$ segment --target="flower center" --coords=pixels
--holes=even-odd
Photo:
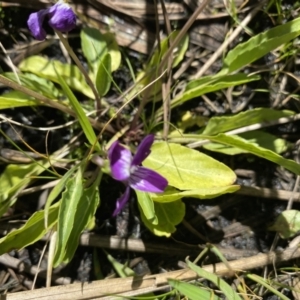
[[[134,173],[138,168],[140,166],[134,165],[130,167],[130,174],[134,174]]]

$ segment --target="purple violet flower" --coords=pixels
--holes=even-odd
[[[46,9],[43,9],[37,12],[30,14],[27,23],[30,30],[33,36],[38,40],[44,40],[46,37],[46,32],[43,27],[43,24],[46,17],[48,18],[48,24],[54,29],[61,32],[68,32],[76,27],[76,16],[71,7],[67,4],[63,2],[59,1],[54,5]]]
[[[154,141],[154,135],[147,135],[142,141],[138,147],[135,155],[132,156],[131,152],[117,141],[113,143],[108,151],[108,158],[109,158],[112,176],[115,180],[122,181],[126,186],[125,193],[116,201],[116,208],[113,214],[114,217],[121,211],[129,199],[130,193],[130,188],[131,188],[146,192],[160,193],[164,191],[168,184],[168,182],[163,176],[152,170],[141,166],[141,163],[147,158],[151,151],[150,149]]]

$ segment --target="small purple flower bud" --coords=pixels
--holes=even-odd
[[[46,33],[43,27],[44,22],[45,18],[48,18],[48,22],[51,27],[56,30],[63,32],[68,32],[76,27],[76,16],[73,11],[71,7],[67,4],[62,2],[58,2],[50,8],[40,10],[40,11],[31,14],[28,19],[27,23],[30,30],[33,36],[38,40],[42,40],[46,38]]]

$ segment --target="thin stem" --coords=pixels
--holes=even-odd
[[[152,71],[152,80],[154,80],[156,75],[159,74],[163,74],[166,70],[165,66],[174,50],[184,36],[197,18],[198,15],[203,11],[206,6],[210,1],[211,0],[204,0],[203,2],[196,10],[188,20],[179,33],[173,41],[169,48],[163,57],[158,67],[158,72],[156,72]],[[131,129],[135,128],[138,120],[147,102],[148,98],[148,97],[143,96],[145,97],[142,99],[140,104],[138,110],[134,116],[133,120],[130,127]],[[149,94],[149,90],[146,90],[146,94],[147,96],[147,91]]]
[[[97,109],[98,111],[101,107],[101,99],[96,89],[94,84],[86,71],[71,47],[70,46],[67,40],[62,34],[61,32],[55,30],[56,33],[66,49],[71,57],[78,67],[84,76],[86,81],[90,87],[95,97],[95,98],[97,105]]]

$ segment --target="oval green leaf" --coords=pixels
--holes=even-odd
[[[180,200],[168,203],[162,203],[154,202],[154,208],[157,220],[157,224],[154,224],[145,217],[143,211],[139,206],[141,214],[141,218],[145,226],[153,233],[158,236],[164,236],[168,237],[177,230],[175,226],[179,224],[183,220],[185,213],[185,204]]]
[[[283,212],[277,217],[277,218],[274,224],[268,228],[269,230],[278,232],[281,238],[285,239],[293,237],[298,232],[300,231],[300,212],[297,210],[287,210]]]
[[[158,172],[168,180],[169,185],[181,190],[200,189],[210,189],[230,186],[236,181],[236,175],[230,168],[214,159],[198,151],[176,144],[161,142],[153,144],[151,151],[151,155],[144,161],[143,165]]]
[[[111,71],[111,57],[109,53],[106,53],[101,60],[97,71],[95,84],[99,95],[104,97],[109,90],[111,85],[112,80]]]
[[[102,34],[99,30],[95,28],[86,27],[82,29],[80,34],[82,50],[91,67],[94,74],[98,71],[99,63],[101,61],[102,57],[108,53],[110,53],[111,57],[112,57],[110,69],[113,71],[117,70],[119,68],[121,61],[121,54],[119,50],[119,47],[117,43],[114,35],[110,33]]]

